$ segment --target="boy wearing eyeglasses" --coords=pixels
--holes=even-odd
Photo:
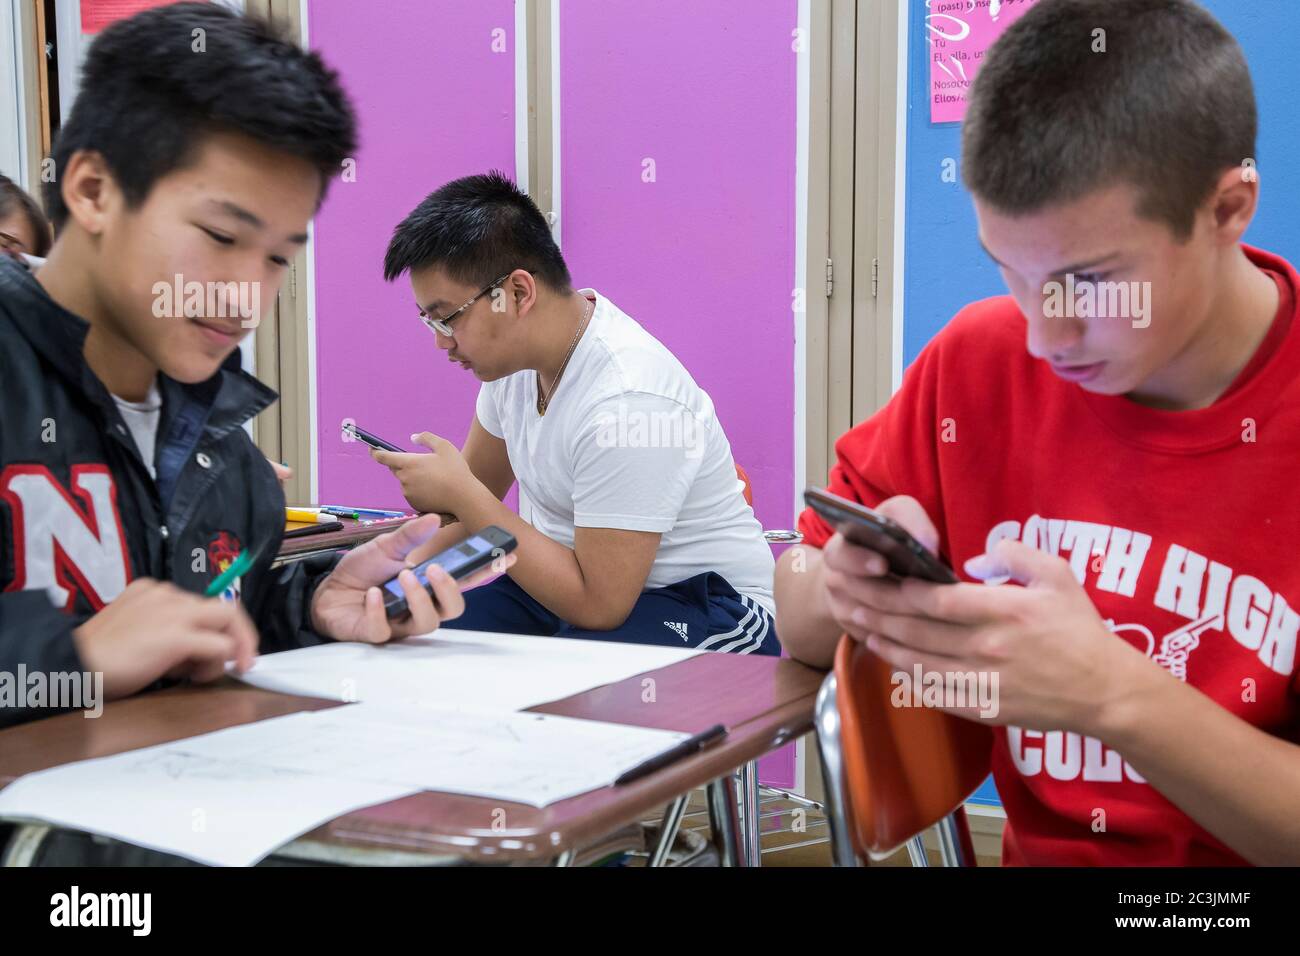
[[[0,253],[8,256],[27,269],[40,264],[50,247],[52,240],[50,225],[38,203],[19,186],[6,176],[0,174]]]
[[[428,196],[396,229],[384,263],[390,281],[407,272],[421,316],[448,359],[483,383],[464,450],[428,432],[411,438],[430,454],[370,453],[394,472],[408,501],[419,510],[454,513],[461,523],[443,529],[416,555],[431,554],[488,524],[500,525],[518,538],[517,563],[505,577],[466,594],[467,608],[455,626],[482,630],[635,642],[743,653],[779,653],[771,616],[773,559],[759,524],[745,500],[727,439],[709,397],[667,349],[606,297],[591,289],[576,289],[545,219],[530,198],[502,175],[496,173],[455,180]],[[522,513],[513,513],[501,501],[517,480]]]

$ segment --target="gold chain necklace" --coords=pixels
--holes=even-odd
[[[537,389],[538,393],[537,410],[539,416],[544,416],[552,396],[562,376],[594,309],[594,302],[587,300],[587,305],[584,311],[583,319],[576,332],[573,340],[549,389],[543,394],[540,382],[540,375],[537,376]]]

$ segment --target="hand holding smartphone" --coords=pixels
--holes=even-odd
[[[434,593],[426,581],[426,571],[431,564],[440,565],[455,581],[461,581],[490,564],[495,559],[511,552],[517,547],[517,540],[510,533],[495,525],[491,525],[470,536],[464,541],[414,566],[411,570],[429,593]],[[383,585],[384,604],[387,617],[391,619],[399,616],[408,610],[406,598],[398,578],[394,577]]]
[[[888,563],[890,573],[898,577],[914,577],[938,583],[957,583],[959,579],[945,563],[898,523],[874,510],[821,489],[808,488],[804,495],[806,504],[847,540],[854,544],[882,555]]]

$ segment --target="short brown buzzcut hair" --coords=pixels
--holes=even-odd
[[[963,133],[963,179],[971,193],[1008,215],[1027,213],[1078,199],[1095,190],[1125,183],[1138,188],[1140,216],[1168,224],[1180,240],[1190,236],[1196,212],[1227,168],[1254,164],[1258,121],[1254,89],[1245,57],[1238,43],[1211,14],[1192,0],[1041,0],[992,45],[971,89]]]

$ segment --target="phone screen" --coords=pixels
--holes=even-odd
[[[438,564],[454,578],[459,570],[484,553],[490,554],[496,546],[479,535],[472,535],[463,542],[418,564],[412,569],[421,585],[425,583],[425,572],[429,565]],[[405,594],[396,576],[384,585],[395,597],[404,598]]]

